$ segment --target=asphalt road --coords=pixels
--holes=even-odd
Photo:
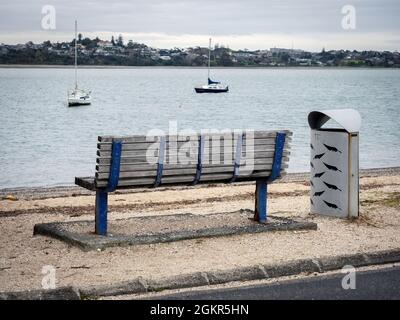
[[[355,279],[356,289],[350,289],[344,290],[342,287],[342,280],[345,275],[340,273],[327,276],[324,275],[285,281],[279,283],[265,284],[208,290],[204,290],[185,292],[161,296],[157,297],[160,299],[185,299],[194,300],[199,299],[216,300],[220,299],[229,300],[241,300],[248,299],[260,300],[301,299],[310,300],[314,299],[331,300],[341,299],[342,300],[352,299],[363,300],[369,299],[400,300],[400,266],[381,269],[356,272]]]

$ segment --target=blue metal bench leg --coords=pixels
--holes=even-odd
[[[260,181],[256,181],[255,211],[254,220],[264,224],[267,220],[267,202],[268,182],[272,182],[280,176],[283,153],[285,142],[286,137],[286,133],[282,132],[278,132],[276,137],[275,150],[271,174],[267,180]]]
[[[98,235],[103,235],[103,236],[107,235],[107,222],[108,200],[108,193],[104,191],[96,191],[95,217],[95,233]]]
[[[256,185],[255,206],[255,213],[254,220],[259,222],[264,223],[267,221],[267,181],[256,181]]]

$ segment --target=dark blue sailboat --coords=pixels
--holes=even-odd
[[[195,87],[196,94],[197,93],[219,93],[226,92],[230,91],[228,86],[221,85],[221,83],[217,81],[214,81],[210,79],[210,62],[211,42],[211,37],[209,40],[209,45],[208,66],[208,84],[206,85]]]

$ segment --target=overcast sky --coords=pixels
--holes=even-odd
[[[196,46],[207,46],[208,38],[212,37],[214,43],[219,43],[232,48],[265,49],[273,47],[299,48],[308,50],[319,51],[323,46],[327,49],[345,49],[400,50],[400,0],[219,0],[108,0],[24,0],[0,0],[0,42],[9,43],[41,42],[46,40],[59,41],[72,39],[74,31],[74,20],[78,18],[79,30],[84,36],[110,39],[112,35],[122,34],[125,40],[142,42],[155,47],[164,48]],[[356,10],[356,30],[346,30],[342,29],[342,9],[343,5],[353,5]],[[43,5],[53,5],[56,10],[56,30],[43,30],[41,23],[43,15],[42,10]]]

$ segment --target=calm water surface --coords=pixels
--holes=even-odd
[[[169,121],[178,121],[179,129],[225,128],[280,129],[289,129],[293,131],[293,150],[289,172],[308,171],[309,155],[309,132],[307,117],[310,110],[336,108],[355,108],[361,113],[363,121],[360,137],[360,168],[400,166],[400,70],[385,69],[213,69],[213,78],[227,82],[231,91],[226,94],[211,95],[194,93],[194,86],[202,83],[206,78],[206,70],[178,68],[171,69],[141,68],[126,69],[83,69],[79,71],[80,84],[93,92],[92,106],[73,108],[66,107],[66,92],[73,84],[73,69],[0,69],[0,142],[0,188],[23,186],[35,186],[72,184],[75,176],[92,175],[94,171],[97,135],[143,134],[154,128],[168,130]]]

